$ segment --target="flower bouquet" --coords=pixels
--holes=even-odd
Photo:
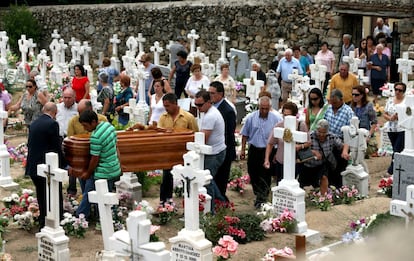
[[[261,260],[264,261],[283,260],[284,259],[296,259],[296,257],[293,253],[293,251],[292,249],[288,247],[284,247],[283,249],[271,248],[269,248],[266,254]]]
[[[287,209],[286,208],[280,216],[275,218],[271,217],[266,219],[262,221],[260,225],[262,229],[266,232],[273,232],[290,233],[295,231],[296,230],[297,222],[292,213]]]
[[[231,255],[232,254],[236,254],[237,252],[238,243],[232,237],[228,235],[224,235],[223,237],[219,239],[218,243],[219,244],[212,248],[214,254],[217,256],[217,260],[225,260],[230,259]]]
[[[78,238],[84,238],[85,236],[86,231],[88,227],[88,221],[86,221],[85,216],[82,214],[79,215],[79,218],[74,217],[71,213],[66,212],[65,214],[64,212],[64,218],[60,223],[65,231],[66,234],[70,236],[74,236]]]
[[[171,203],[164,203],[164,204],[159,206],[156,211],[158,213],[159,219],[160,224],[166,224],[171,220],[174,215],[176,211],[176,210],[175,206],[173,202],[169,202]]]
[[[327,211],[333,204],[333,196],[331,191],[329,191],[326,193],[322,195],[323,194],[319,191],[313,191],[311,195],[311,200],[319,209],[323,211]]]
[[[238,192],[241,194],[245,193],[244,192],[245,186],[250,183],[250,176],[248,175],[243,175],[243,173],[240,167],[232,167],[230,173],[230,180],[227,186],[230,189]]]
[[[393,179],[393,178],[391,175],[390,177],[381,179],[379,184],[379,188],[381,188],[381,192],[388,196],[390,198],[392,197]]]

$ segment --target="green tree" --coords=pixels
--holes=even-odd
[[[9,11],[4,15],[3,20],[4,29],[7,33],[9,40],[10,47],[14,53],[18,51],[18,41],[21,37],[22,33],[26,35],[26,39],[33,38],[34,42],[38,42],[40,38],[41,33],[41,29],[37,20],[33,16],[30,10],[25,6],[19,6],[11,5]]]

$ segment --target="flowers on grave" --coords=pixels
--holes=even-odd
[[[7,147],[7,149],[10,155],[11,163],[18,162],[22,162],[22,166],[25,167],[27,162],[27,157],[28,151],[27,144],[25,143],[21,143],[17,146],[15,147],[11,146],[10,147],[8,143],[6,143]]]
[[[132,209],[133,202],[131,200],[131,194],[129,193],[120,193],[119,195],[118,193],[118,198],[119,204],[112,207],[112,213],[114,229],[116,231],[120,230],[125,229],[126,220],[128,216],[129,211]]]
[[[293,253],[293,251],[292,249],[288,247],[285,247],[281,249],[274,248],[270,248],[268,249],[266,254],[265,255],[261,260],[262,261],[271,261],[276,260],[275,257],[282,257],[288,259],[296,259],[296,257]]]
[[[285,209],[280,215],[280,216],[275,218],[271,217],[270,217],[266,219],[261,222],[260,227],[266,232],[273,232],[290,233],[296,231],[297,221],[294,217],[293,213],[291,212],[287,209]]]
[[[391,177],[381,179],[379,184],[379,188],[381,188],[382,192],[390,198],[392,197],[393,180],[393,176],[389,176]]]
[[[222,236],[227,235],[234,236],[236,240],[243,239],[247,236],[243,229],[238,227],[238,223],[240,222],[240,219],[234,215],[234,207],[233,203],[229,202],[222,202],[218,200],[215,200],[214,209],[214,213],[209,212],[204,215],[200,216],[200,226],[205,233],[207,239],[211,241],[215,245]]]
[[[19,56],[9,51],[7,51],[6,58],[7,61],[9,66],[12,68],[16,68],[16,64],[18,60]]]
[[[205,208],[206,201],[207,203],[206,197],[205,195],[200,193],[198,196],[199,200],[199,212],[204,212]]]
[[[78,218],[67,212],[65,213],[64,214],[64,218],[60,223],[60,224],[63,228],[68,236],[74,236],[78,238],[84,238],[88,227],[88,222],[85,217],[84,214],[80,214]]]
[[[230,180],[227,185],[227,188],[238,192],[243,195],[246,185],[250,183],[250,176],[248,175],[244,175],[240,166],[233,166],[230,171]]]
[[[61,102],[63,93],[63,89],[62,86],[53,81],[49,80],[47,83],[48,92],[50,101],[52,101],[56,103]]]
[[[64,198],[63,207],[64,211],[67,212],[71,213],[73,215],[75,214],[78,207],[79,207],[79,202],[75,195],[69,194],[67,194],[65,200]]]
[[[250,100],[250,98],[247,98],[245,102],[246,103],[245,108],[246,112],[246,116],[251,113],[257,110],[258,110],[259,104],[258,106],[258,101],[256,100]]]
[[[159,240],[159,238],[156,234],[155,235],[156,231],[160,230],[160,226],[151,225],[150,230],[150,242],[158,242]]]
[[[237,81],[234,88],[235,88],[236,92],[239,93],[246,93],[246,85],[239,81]]]
[[[140,202],[139,203],[135,202],[135,206],[134,208],[135,210],[144,211],[146,214],[147,219],[151,219],[154,212],[154,208],[151,206],[150,205],[148,201],[144,200],[143,200]]]
[[[351,187],[349,187],[345,185],[340,188],[335,190],[335,194],[334,201],[335,204],[351,204],[358,199],[359,199],[359,193],[353,184]]]
[[[176,211],[176,210],[174,202],[170,201],[170,202],[162,204],[159,205],[156,211],[158,215],[159,219],[159,223],[165,225],[163,224],[167,224],[172,218],[175,215]]]
[[[319,190],[311,191],[308,195],[309,201],[323,211],[327,211],[332,205],[347,204],[351,204],[355,201],[360,199],[361,197],[358,191],[354,186],[350,187],[346,186],[343,186],[337,190],[335,186],[330,186],[327,193],[326,192],[323,196]]]
[[[333,204],[333,196],[332,191],[329,191],[323,194],[318,190],[311,192],[310,198],[311,202],[321,210],[323,211],[327,211]]]
[[[174,179],[173,182],[173,191],[175,195],[177,198],[181,198],[183,196],[184,190],[184,182],[182,180],[178,179]]]
[[[1,214],[10,218],[14,220],[18,226],[26,230],[30,230],[37,222],[37,219],[40,214],[39,207],[37,201],[37,199],[33,197],[33,191],[29,189],[23,189],[21,195],[15,193],[11,194],[11,196],[3,198],[2,201],[4,202],[5,208],[2,209]]]
[[[220,238],[217,245],[213,247],[212,252],[217,256],[217,260],[225,260],[230,259],[231,255],[233,255],[237,253],[238,244],[232,237],[228,235],[224,235],[224,236]]]

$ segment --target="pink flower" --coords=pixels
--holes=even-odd
[[[229,254],[227,250],[224,248],[220,246],[214,246],[212,250],[215,255],[226,259],[229,258]]]
[[[152,235],[161,228],[160,227],[160,226],[151,225],[150,230],[150,235]]]

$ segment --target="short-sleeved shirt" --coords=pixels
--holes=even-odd
[[[328,121],[329,125],[329,132],[330,132],[342,138],[343,134],[341,130],[342,126],[345,126],[350,125],[350,121],[351,119],[354,115],[354,113],[350,106],[343,104],[338,110],[335,115],[331,104],[329,106],[325,114],[325,119]]]
[[[83,125],[79,122],[79,115],[74,115],[69,121],[67,131],[67,136],[69,137],[75,135],[83,134],[87,134],[89,133],[88,131],[84,129]],[[107,117],[101,114],[97,114],[98,116],[98,122],[102,122],[102,121],[106,122],[107,121]]]
[[[200,125],[200,130],[205,130],[212,131],[207,141],[206,140],[206,144],[212,146],[212,155],[217,154],[226,149],[225,140],[225,125],[224,120],[221,114],[215,106],[211,106],[202,118]]]
[[[333,89],[337,89],[341,91],[343,95],[343,99],[345,103],[350,103],[352,100],[352,88],[359,85],[358,81],[355,75],[351,73],[349,73],[347,78],[343,79],[340,75],[340,73],[336,73],[332,78],[330,82],[328,93],[327,92],[327,97],[330,97],[330,94]]]
[[[379,66],[381,67],[381,71],[380,71],[373,69],[371,71],[371,78],[374,79],[386,80],[387,78],[387,67],[391,66],[390,65],[390,61],[387,55],[382,54],[382,59],[379,59],[379,58],[378,54],[375,54],[370,57],[370,61],[371,61],[373,66]]]
[[[97,101],[100,102],[104,107],[104,103],[105,99],[109,99],[110,105],[107,112],[112,112],[114,108],[113,99],[114,101],[114,93],[113,89],[109,86],[104,86],[100,93],[99,94],[97,98]]]
[[[241,131],[242,135],[247,137],[247,142],[255,147],[260,148],[266,148],[269,136],[272,131],[274,126],[279,122],[282,121],[282,118],[273,113],[269,112],[267,118],[261,118],[259,111],[255,111],[247,118],[246,122]]]
[[[159,127],[164,128],[183,128],[190,129],[197,133],[198,129],[199,131],[197,123],[193,115],[190,113],[180,108],[179,113],[174,120],[170,114],[166,112],[161,115],[158,124]]]
[[[330,50],[325,51],[327,52],[322,52],[322,50],[319,50],[315,58],[315,60],[319,60],[321,64],[326,66],[327,67],[327,71],[325,71],[329,73],[335,68],[332,68],[332,62],[335,61],[335,57],[334,53]]]
[[[99,161],[94,174],[94,179],[112,179],[117,177],[121,174],[121,169],[116,147],[117,139],[115,129],[110,123],[106,122],[99,122],[95,130],[91,133],[90,142],[90,154],[94,156],[99,156]]]
[[[292,57],[290,63],[284,56],[280,61],[277,68],[277,73],[280,73],[281,75],[282,80],[286,82],[289,82],[293,81],[289,79],[289,74],[292,74],[292,70],[297,68],[299,75],[303,75],[302,67],[301,67],[300,63],[296,58]]]

